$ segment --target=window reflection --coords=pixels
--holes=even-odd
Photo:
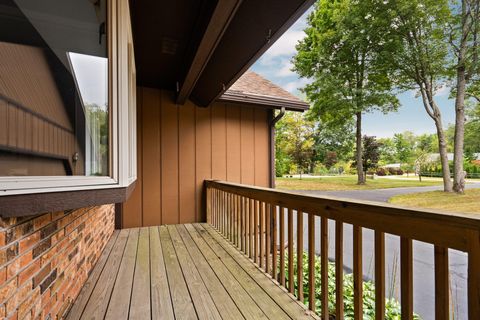
[[[109,175],[109,147],[108,60],[105,31],[106,13],[106,4],[104,0],[24,0],[10,1],[1,0],[0,5],[0,176],[83,175]]]

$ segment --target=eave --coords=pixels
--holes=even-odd
[[[298,111],[302,112],[309,109],[308,103],[300,101],[295,101],[281,98],[277,97],[253,94],[249,93],[247,94],[240,92],[236,92],[228,91],[223,94],[220,97],[217,101],[233,103],[239,103],[251,105],[257,105],[264,106],[270,108],[277,109],[281,109],[283,106],[286,110],[293,111]]]

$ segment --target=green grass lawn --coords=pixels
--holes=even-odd
[[[341,177],[309,178],[276,178],[276,186],[278,189],[289,190],[317,190],[332,191],[355,190],[365,190],[389,188],[408,187],[431,186],[440,185],[442,181],[426,181],[420,182],[417,180],[401,180],[376,178],[375,180],[367,179],[367,185],[357,185],[357,176],[343,176]]]
[[[466,191],[464,195],[460,195],[453,193],[447,193],[440,191],[426,192],[395,196],[388,201],[393,204],[409,207],[421,208],[438,209],[455,212],[461,212],[480,213],[480,189],[471,189]]]

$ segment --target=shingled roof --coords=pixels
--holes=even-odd
[[[222,101],[247,103],[248,104],[262,105],[273,108],[279,108],[284,107],[288,110],[301,111],[307,110],[310,105],[299,98],[252,71],[247,71],[218,99]]]

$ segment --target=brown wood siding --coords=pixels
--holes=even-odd
[[[267,187],[269,179],[269,134],[267,110],[259,108],[221,103],[216,103],[208,108],[201,108],[189,101],[184,106],[177,106],[173,101],[174,96],[171,92],[139,87],[137,100],[138,138],[138,175],[136,187],[130,198],[123,206],[123,223],[125,228],[132,227],[205,221],[204,203],[205,203],[203,184],[205,179],[216,179]]]
[[[142,114],[137,116],[142,119],[141,127],[142,132],[140,144],[142,145],[142,166],[143,170],[138,173],[142,180],[143,189],[142,190],[142,200],[143,208],[142,225],[147,226],[161,224],[161,209],[162,185],[161,162],[161,138],[160,134],[161,112],[161,91],[144,88],[138,91],[138,96],[142,98]]]

